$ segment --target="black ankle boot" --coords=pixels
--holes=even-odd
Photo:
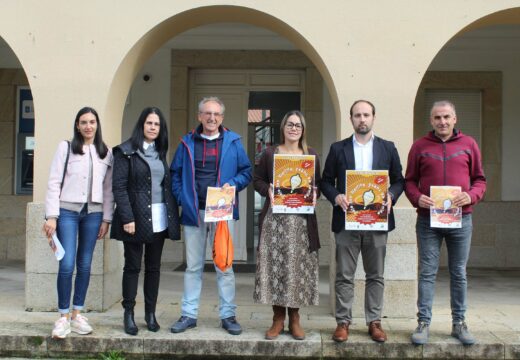
[[[160,328],[160,326],[157,322],[154,312],[145,312],[145,319],[147,326],[148,330],[153,332],[157,332]]]
[[[134,320],[134,311],[132,310],[126,310],[125,308],[124,315],[124,327],[125,333],[129,334],[130,335],[137,335],[138,331],[138,328]]]

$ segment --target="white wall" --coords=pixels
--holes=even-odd
[[[170,124],[170,84],[171,52],[169,48],[160,48],[154,55],[143,67],[134,81],[127,99],[127,104],[125,106],[121,140],[124,141],[129,138],[141,112],[145,107],[154,106],[159,108],[163,113],[166,119],[167,124]],[[150,80],[146,82],[142,79],[145,74],[150,75]]]
[[[323,88],[323,123],[322,140],[323,148],[321,152],[322,154],[322,163],[321,165],[323,170],[325,161],[328,155],[330,149],[330,145],[338,140],[337,135],[335,114],[332,102],[326,85],[324,83]]]
[[[429,69],[433,71],[501,71],[503,75],[502,130],[502,201],[520,201],[520,166],[518,162],[518,154],[520,150],[520,143],[518,139],[520,132],[520,94],[518,90],[520,83],[520,26],[496,26],[470,32],[448,43],[433,61]]]

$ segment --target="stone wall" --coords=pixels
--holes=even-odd
[[[520,214],[520,202],[483,202],[474,207],[473,222],[473,234],[470,255],[468,264],[468,268],[520,268],[520,223],[518,217]],[[443,244],[443,252],[441,262],[441,266],[447,266],[446,248]]]
[[[0,260],[25,260],[25,254],[26,208],[28,202],[32,200],[32,196],[0,195]],[[41,228],[43,222],[43,217],[39,223]]]
[[[23,260],[25,257],[25,211],[27,204],[33,198],[30,196],[14,196],[15,147],[16,131],[16,124],[15,120],[16,114],[16,87],[28,84],[24,71],[21,69],[0,69],[0,260],[8,259],[15,260]]]
[[[384,316],[408,318],[414,318],[416,310],[417,276],[417,251],[415,233],[415,224],[416,216],[415,209],[409,208],[395,208],[396,229],[389,233],[385,263],[385,299]],[[364,317],[364,296],[365,274],[363,270],[362,259],[360,255],[355,276],[355,296],[353,310],[353,317]],[[331,306],[333,313],[335,308],[335,294],[334,283],[336,267],[335,262],[335,242],[333,234],[331,234],[329,251],[330,259],[329,277]],[[329,227],[332,208],[329,204]]]
[[[26,235],[27,247],[31,251],[27,251],[25,270],[25,309],[32,311],[57,311],[56,288],[56,280],[58,269],[58,264],[48,245],[47,240],[41,231],[42,221],[44,214],[44,203],[31,202],[27,206],[27,231]],[[123,247],[120,241],[106,239],[98,241],[93,256],[90,283],[85,305],[87,310],[102,311],[106,310],[121,298],[121,283],[123,264]]]

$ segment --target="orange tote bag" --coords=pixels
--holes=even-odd
[[[229,230],[227,221],[218,221],[216,227],[214,240],[213,253],[213,260],[215,265],[222,271],[226,270],[232,266],[234,252],[232,238],[231,234]]]

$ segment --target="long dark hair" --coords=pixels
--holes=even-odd
[[[150,114],[155,114],[159,117],[160,123],[160,128],[158,136],[155,140],[155,148],[159,155],[162,160],[166,160],[166,155],[168,148],[168,132],[166,122],[161,110],[156,107],[147,107],[142,111],[136,124],[131,135],[130,140],[134,148],[137,148],[144,152],[143,146],[144,138],[144,125],[147,118]]]
[[[83,151],[84,139],[80,132],[78,128],[79,122],[80,117],[85,114],[91,113],[96,117],[97,127],[93,143],[96,149],[98,155],[101,159],[105,158],[108,152],[108,146],[103,142],[102,135],[101,126],[98,114],[96,110],[91,107],[82,107],[78,112],[75,119],[73,133],[73,138],[71,144],[71,149],[74,154],[78,154],[82,155],[85,153]]]

